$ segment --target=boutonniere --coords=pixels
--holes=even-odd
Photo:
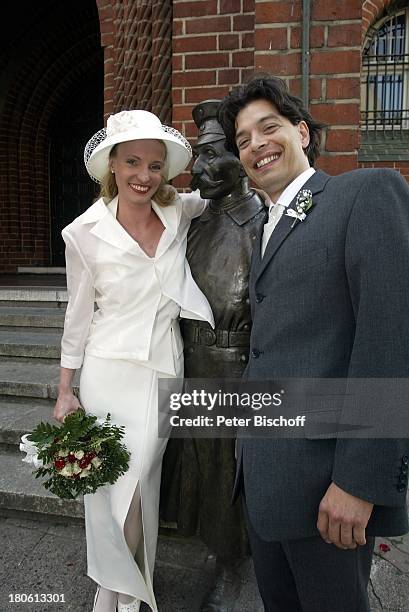
[[[303,222],[307,216],[306,213],[313,207],[312,192],[308,189],[301,189],[297,195],[295,206],[295,210],[292,208],[287,209],[286,215],[294,218],[294,221],[290,228],[294,227],[297,221]]]

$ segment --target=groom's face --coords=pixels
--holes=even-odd
[[[305,170],[309,168],[309,162],[304,150],[309,144],[309,128],[303,120],[295,126],[285,117],[279,113],[275,106],[267,99],[259,99],[251,102],[238,113],[236,120],[236,142],[242,164],[248,176],[253,180],[256,185],[268,193],[273,202],[277,201],[278,197],[291,182]]]

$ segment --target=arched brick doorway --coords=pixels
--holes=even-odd
[[[58,239],[61,227],[77,215],[80,210],[78,193],[87,189],[92,191],[92,185],[83,175],[81,152],[89,134],[101,127],[103,120],[103,52],[101,48],[98,13],[95,0],[72,0],[68,3],[57,0],[45,0],[39,5],[26,0],[14,6],[10,3],[4,10],[3,18],[9,26],[0,50],[0,79],[3,85],[0,101],[0,154],[2,169],[0,176],[0,272],[14,272],[18,266],[61,265],[62,246]],[[93,197],[89,192],[88,206]]]

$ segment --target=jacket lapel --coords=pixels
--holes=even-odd
[[[254,274],[255,280],[260,277],[272,259],[291,232],[296,230],[298,226],[302,224],[298,220],[294,225],[294,218],[287,215],[284,210],[282,217],[273,231],[268,242],[263,258],[261,258],[261,247],[263,231],[262,226],[257,242],[257,248],[253,263]],[[313,174],[303,186],[302,189],[310,189],[313,197],[323,190],[327,181],[332,177],[319,170]],[[291,208],[294,206],[298,193],[288,207]],[[312,208],[307,217],[303,223],[307,222],[308,216],[314,212],[314,208]]]
[[[143,252],[135,241],[121,226],[108,208],[108,206],[101,198],[94,205],[100,204],[98,211],[99,214],[94,225],[89,231],[92,234],[110,245],[125,251],[139,255]],[[109,204],[115,204],[114,200]]]
[[[138,244],[126,231],[118,222],[101,197],[96,203],[85,212],[82,218],[82,223],[95,223],[89,232],[105,242],[119,249],[139,256],[148,257]],[[177,231],[177,211],[176,206],[172,205],[165,207],[161,207],[152,201],[152,207],[160,218],[165,228],[162,236],[159,242],[156,254],[156,258],[160,256],[168,248],[175,238]],[[116,203],[112,200],[112,204]]]

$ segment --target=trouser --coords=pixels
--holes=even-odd
[[[245,508],[245,513],[257,581],[266,612],[370,612],[367,590],[375,539],[367,536],[367,544],[350,550],[342,550],[331,544],[327,544],[320,536],[291,540],[267,542],[261,539],[254,530]]]

